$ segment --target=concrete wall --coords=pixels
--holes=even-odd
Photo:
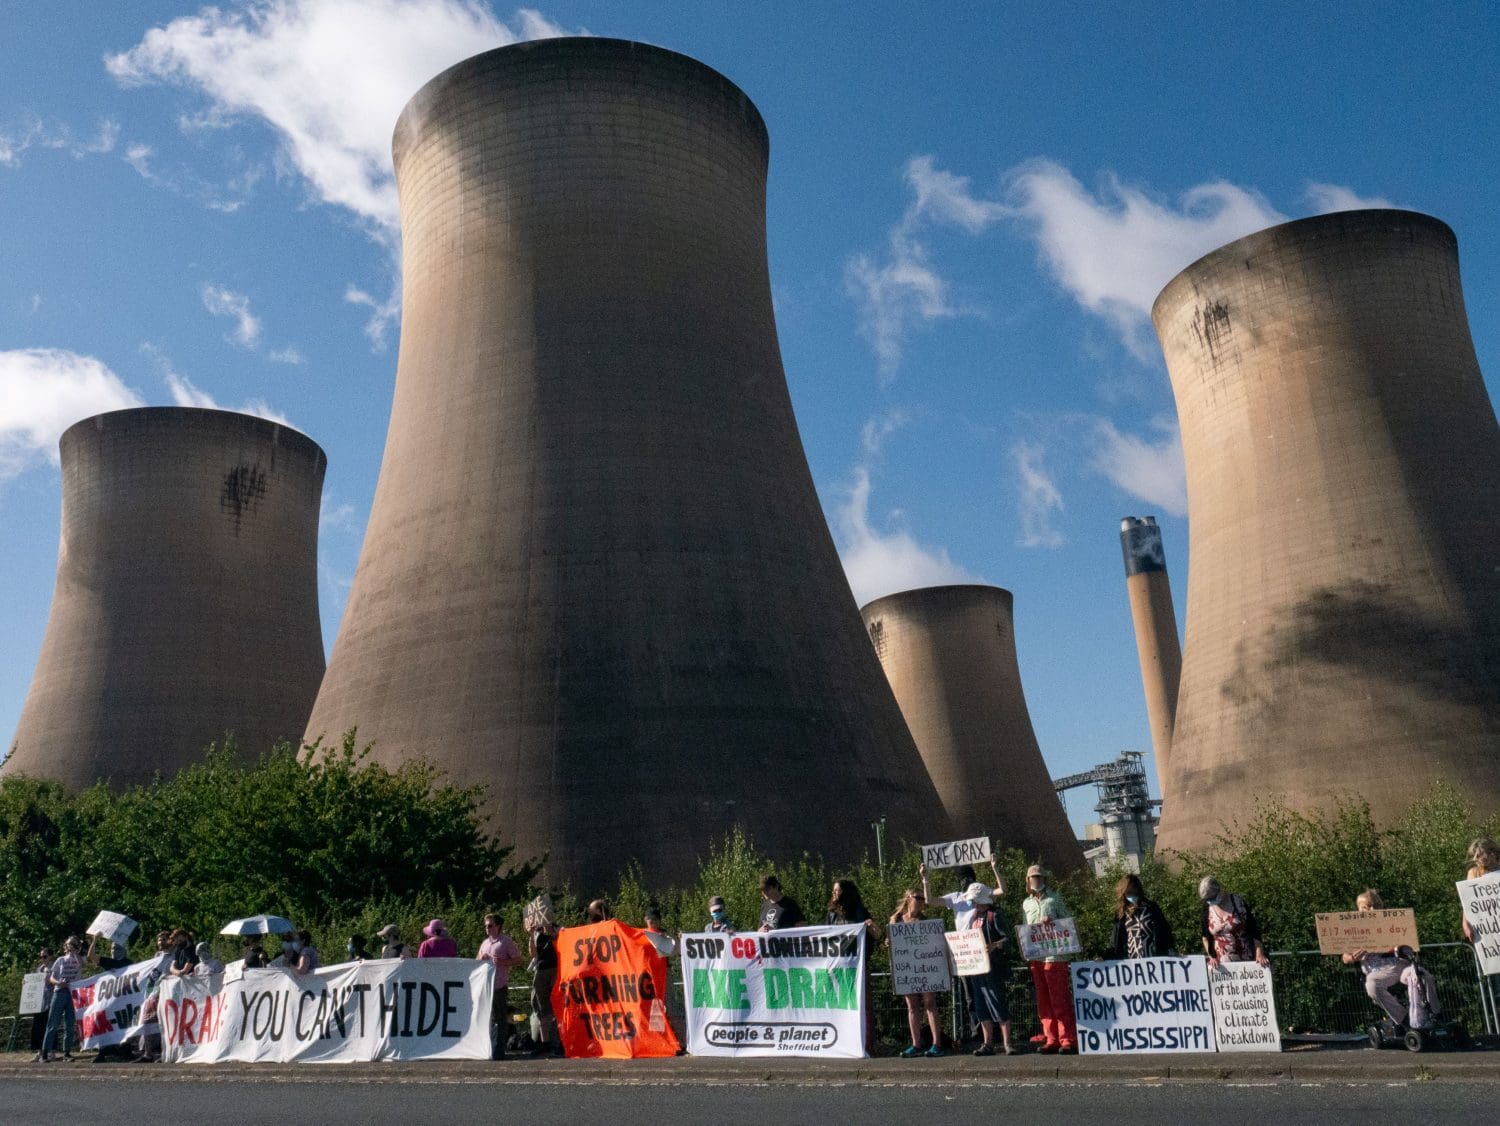
[[[1326,806],[1340,793],[1367,799],[1380,820],[1389,821],[1438,779],[1450,782],[1487,814],[1500,806],[1500,432],[1476,362],[1464,311],[1454,235],[1435,218],[1402,211],[1358,211],[1293,222],[1238,240],[1192,265],[1165,287],[1153,310],[1178,405],[1188,477],[1190,550],[1184,662],[1160,843],[1175,850],[1205,845],[1231,818],[1249,815],[1254,798],[1278,796],[1301,808]]]
[[[1021,683],[1013,627],[1013,599],[1010,591],[982,585],[957,585],[914,590],[883,597],[863,607],[862,614],[874,648],[958,836],[990,835],[1000,847],[1018,847],[1057,870],[1069,870],[1083,865],[1082,852],[1055,793],[1033,731]]]
[[[106,413],[77,423],[61,436],[62,528],[55,593],[38,665],[4,769],[82,787],[104,779],[118,785],[148,780],[157,770],[168,775],[199,759],[207,745],[233,732],[243,752],[256,756],[281,738],[299,738],[324,668],[317,595],[317,535],[325,455],[308,437],[271,421],[229,412],[181,408],[147,408]]]
[[[470,59],[432,80],[406,107],[393,148],[403,216],[404,306],[397,384],[385,455],[359,568],[308,733],[334,735],[356,724],[385,763],[425,754],[462,781],[490,785],[491,828],[523,856],[549,854],[548,875],[596,888],[636,859],[654,879],[688,875],[701,852],[739,823],[778,856],[821,850],[840,857],[873,844],[869,820],[886,814],[893,836],[928,837],[947,822],[867,642],[819,506],[796,429],[775,334],[765,248],[766,129],[753,104],[726,79],[691,59],[643,45],[603,39],[555,39],[502,48]]]

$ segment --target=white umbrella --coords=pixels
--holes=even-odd
[[[219,933],[225,935],[285,934],[294,932],[294,926],[289,920],[277,916],[261,914],[229,922]]]

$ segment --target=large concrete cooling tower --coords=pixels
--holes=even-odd
[[[176,771],[201,758],[206,746],[232,732],[244,754],[259,755],[279,739],[300,737],[324,668],[317,596],[317,533],[325,455],[311,439],[278,423],[232,412],[179,408],[145,408],[101,414],[73,425],[61,436],[62,524],[56,587],[38,665],[4,769],[82,787],[104,779],[120,786]]]
[[[1001,847],[1016,847],[1060,870],[1082,866],[1083,854],[1054,791],[1032,727],[1021,683],[1013,627],[1013,597],[1010,591],[983,585],[957,585],[914,590],[882,597],[861,610],[872,643],[929,772],[959,836],[991,835]]]
[[[1284,224],[1231,243],[1193,264],[1166,286],[1152,310],[1178,404],[1188,481],[1190,548],[1186,643],[1160,848],[1181,850],[1202,846],[1259,797],[1277,796],[1300,808],[1324,806],[1341,792],[1367,799],[1378,820],[1388,823],[1437,780],[1449,782],[1488,815],[1500,805],[1500,432],[1478,368],[1463,307],[1455,237],[1445,224],[1417,213],[1373,210],[1341,213]]]
[[[929,837],[946,818],[867,642],[822,515],[797,433],[775,336],[764,239],[767,133],[755,106],[725,78],[693,60],[642,44],[591,38],[546,40],[489,51],[438,75],[404,109],[393,143],[403,222],[404,311],[396,390],[385,455],[360,564],[308,734],[333,736],[355,725],[388,764],[423,754],[463,781],[489,784],[493,830],[523,856],[549,854],[548,875],[596,888],[635,858],[653,879],[686,877],[710,844],[741,823],[762,847],[784,858],[808,849],[843,858],[874,843],[869,822],[884,814],[898,837]]]
[[[1153,516],[1122,518],[1120,536],[1128,593],[1160,791],[1165,798],[1181,670],[1181,649],[1160,528]]]

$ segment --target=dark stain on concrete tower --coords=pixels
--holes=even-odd
[[[1401,210],[1343,212],[1280,225],[1232,243],[1198,261],[1170,282],[1154,304],[1153,319],[1164,349],[1180,416],[1188,480],[1190,547],[1186,645],[1159,847],[1180,850],[1204,845],[1259,797],[1278,797],[1300,808],[1323,806],[1337,794],[1358,795],[1387,824],[1437,780],[1448,781],[1487,815],[1500,806],[1500,431],[1478,367],[1464,311],[1455,236],[1439,220]]]
[[[1122,518],[1120,534],[1128,593],[1160,791],[1165,800],[1171,746],[1182,663],[1180,643],[1160,527],[1153,516]]]
[[[956,585],[913,590],[882,597],[861,610],[872,642],[923,760],[959,836],[989,834],[1001,847],[1016,847],[1062,871],[1082,866],[1083,854],[1057,798],[1033,730],[1021,683],[1013,626],[1013,597],[1010,591],[984,585]]]
[[[103,779],[119,786],[174,772],[200,759],[206,747],[232,731],[242,752],[252,756],[302,734],[324,667],[317,594],[317,534],[326,455],[311,439],[278,423],[240,413],[186,408],[145,408],[101,414],[73,425],[61,437],[62,527],[55,593],[38,665],[4,769],[82,787]]]
[[[871,819],[885,814],[897,839],[929,837],[948,823],[866,640],[820,508],[797,432],[775,335],[765,244],[766,129],[753,103],[724,77],[691,59],[642,44],[593,38],[543,40],[469,58],[428,83],[402,112],[393,143],[403,222],[404,312],[396,390],[384,460],[359,567],[308,734],[333,736],[355,724],[387,764],[424,754],[462,781],[489,784],[493,830],[525,856],[549,853],[548,875],[595,887],[636,859],[653,879],[685,877],[710,844],[738,823],[780,857],[808,849],[842,857],[866,846]]]

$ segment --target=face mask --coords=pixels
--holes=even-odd
[[[346,950],[347,953],[352,956],[356,953],[356,947],[352,943],[347,945]]]
[[[1127,895],[1126,899],[1128,903],[1133,904],[1137,904],[1139,901],[1139,897],[1135,895]]]
[[[293,952],[299,952],[303,949],[303,945],[300,941],[291,943],[291,948]]]
[[[288,941],[284,941],[282,944],[282,949],[284,953],[289,953],[293,952],[294,947],[292,942]]]

